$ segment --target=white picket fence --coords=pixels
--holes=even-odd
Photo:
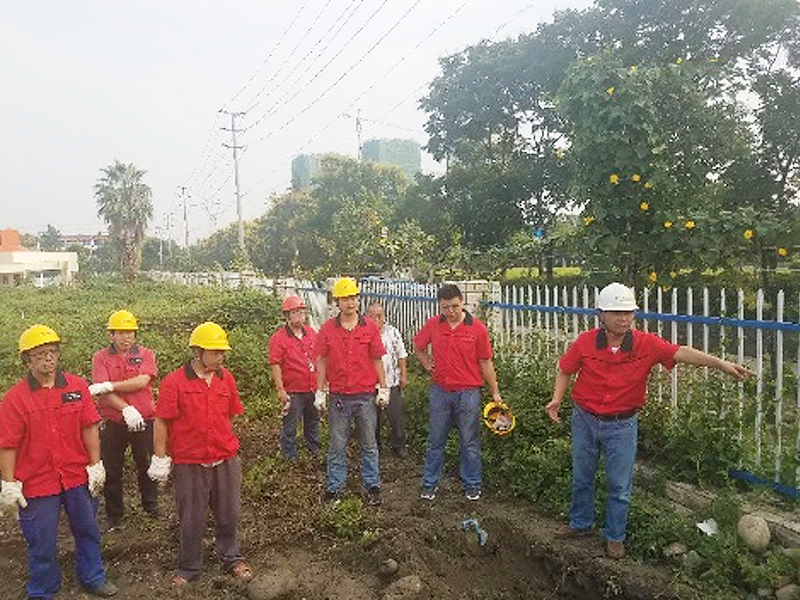
[[[783,290],[769,297],[761,290],[747,299],[743,290],[721,290],[713,295],[709,289],[636,290],[640,309],[637,313],[638,326],[676,343],[688,345],[749,366],[756,374],[753,393],[745,393],[745,383],[728,383],[739,426],[739,443],[753,450],[744,465],[733,465],[771,476],[773,482],[783,487],[787,480],[793,492],[800,482],[800,385],[796,384],[800,370],[800,296],[792,299],[789,307]],[[457,282],[466,293],[466,304],[490,325],[498,351],[525,353],[553,363],[581,331],[597,326],[595,304],[598,288],[524,285],[502,287],[494,282]],[[360,283],[363,310],[375,300],[383,303],[388,320],[402,332],[408,344],[425,320],[438,313],[436,298],[437,285],[365,277]],[[163,274],[163,279],[203,285],[252,286],[277,295],[293,292],[302,295],[308,304],[311,322],[317,326],[335,312],[328,290],[331,283],[302,282],[289,279],[270,280],[248,275],[226,273],[200,274]],[[677,369],[668,374],[662,371],[655,374],[649,390],[654,400],[673,404],[692,401],[682,395]],[[707,369],[683,368],[681,378],[713,376]]]

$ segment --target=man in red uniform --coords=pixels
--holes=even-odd
[[[328,416],[329,448],[327,459],[328,483],[325,499],[337,501],[344,492],[347,474],[346,453],[351,421],[355,421],[361,444],[361,473],[369,504],[378,506],[381,502],[379,463],[379,453],[376,440],[377,404],[383,407],[388,405],[389,391],[386,385],[382,357],[385,351],[377,325],[372,321],[360,315],[358,311],[358,287],[355,279],[344,277],[336,281],[331,292],[340,312],[320,327],[315,349],[317,356],[317,389],[315,403],[319,411],[327,408]],[[325,388],[330,389],[326,405]]]
[[[89,386],[90,392],[98,398],[99,411],[104,420],[100,433],[102,458],[107,471],[107,478],[104,491],[107,525],[109,531],[117,527],[121,521],[124,513],[123,496],[123,471],[127,446],[131,448],[138,475],[138,485],[143,509],[151,516],[158,517],[157,484],[148,477],[147,472],[153,452],[153,420],[155,409],[151,384],[157,373],[155,356],[152,351],[136,342],[138,324],[134,315],[126,310],[119,310],[110,315],[107,326],[111,339],[110,345],[94,354],[92,360],[92,376],[93,384]]]
[[[170,582],[175,587],[183,586],[199,577],[202,569],[202,541],[206,526],[206,513],[210,505],[214,518],[216,546],[224,571],[239,579],[249,580],[252,575],[241,554],[238,534],[241,500],[242,466],[238,455],[239,441],[232,429],[232,418],[244,412],[234,377],[223,365],[225,354],[230,348],[226,332],[217,323],[205,322],[194,329],[188,342],[194,357],[162,379],[160,386],[154,425],[154,453],[148,475],[156,481],[166,482],[172,467],[174,474],[173,482],[179,523],[179,547],[177,571]]]
[[[319,449],[319,413],[314,406],[314,393],[316,389],[316,374],[314,354],[316,332],[306,324],[306,306],[302,299],[295,295],[287,295],[282,304],[282,310],[286,319],[286,325],[273,334],[269,343],[269,359],[283,419],[280,443],[280,448],[284,457],[293,461],[297,455],[296,440],[298,422],[302,417],[304,438],[310,452],[315,456]]]
[[[645,403],[647,379],[653,367],[660,363],[669,370],[677,363],[686,363],[714,368],[739,380],[754,375],[749,369],[686,346],[672,344],[653,334],[633,329],[634,313],[638,308],[633,290],[619,283],[612,283],[602,289],[597,298],[600,327],[581,334],[560,359],[552,399],[546,406],[547,413],[554,422],[561,422],[558,412],[573,375],[578,374],[570,396],[573,401],[572,424],[572,456],[573,468],[572,501],[569,515],[570,527],[561,536],[575,538],[591,535],[595,516],[594,485],[600,454],[604,455],[608,490],[603,535],[608,556],[617,559],[625,557],[624,542],[630,501],[638,432],[637,412]]]
[[[429,431],[423,477],[423,487],[420,497],[425,500],[434,500],[443,470],[445,447],[450,430],[455,423],[460,441],[460,475],[466,500],[475,501],[481,498],[482,470],[480,427],[481,419],[481,386],[486,383],[495,402],[502,402],[493,362],[491,345],[487,328],[483,323],[464,309],[461,291],[455,284],[443,284],[437,294],[441,314],[428,320],[413,339],[415,354],[425,370],[432,375],[429,403]]]
[[[52,598],[60,589],[61,577],[57,553],[58,525],[62,504],[67,515],[75,543],[76,568],[78,579],[89,593],[103,598],[116,595],[117,587],[107,580],[100,556],[100,532],[96,521],[97,499],[105,479],[105,470],[101,461],[98,425],[100,420],[85,381],[58,369],[60,338],[54,330],[44,325],[34,325],[23,332],[19,339],[19,352],[29,374],[7,391],[0,405],[0,472],[2,476],[1,506],[18,508],[21,529],[28,548],[29,581],[27,587],[27,598]]]

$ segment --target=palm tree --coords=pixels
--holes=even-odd
[[[137,169],[133,164],[126,165],[116,161],[111,165],[100,170],[103,174],[94,187],[99,216],[105,220],[109,229],[109,236],[125,279],[130,282],[135,279],[141,259],[141,247],[143,243],[148,222],[153,217],[152,190],[141,180],[147,171]]]

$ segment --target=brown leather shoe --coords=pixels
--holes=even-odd
[[[618,542],[607,540],[606,543],[606,554],[610,559],[618,560],[624,558],[626,554],[625,547],[622,542]]]
[[[575,540],[587,538],[593,536],[595,532],[594,528],[574,529],[569,526],[554,534],[556,539],[571,540]]]

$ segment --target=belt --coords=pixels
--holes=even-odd
[[[627,419],[632,417],[636,415],[639,409],[633,409],[626,411],[618,413],[605,414],[601,414],[595,413],[584,408],[585,411],[593,416],[599,420],[604,421],[618,421]]]

